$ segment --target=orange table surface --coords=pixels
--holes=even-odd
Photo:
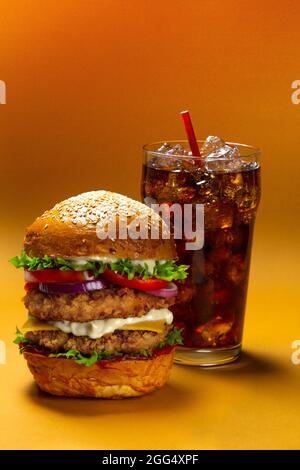
[[[241,359],[232,365],[207,369],[174,365],[169,383],[161,390],[149,396],[121,401],[108,401],[92,399],[70,399],[48,396],[37,389],[23,359],[13,343],[15,325],[23,323],[26,313],[20,299],[23,293],[22,273],[13,269],[4,269],[0,279],[6,286],[1,298],[1,328],[0,339],[7,343],[7,363],[0,366],[0,400],[1,406],[0,449],[211,449],[274,449],[278,448],[295,449],[300,448],[300,365],[294,365],[291,360],[292,342],[300,337],[300,326],[298,284],[299,251],[290,252],[289,246],[277,240],[275,246],[259,237],[255,242],[252,265],[244,338],[244,353]],[[10,246],[1,256],[4,264],[12,250]]]

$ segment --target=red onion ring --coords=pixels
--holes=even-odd
[[[172,282],[170,282],[167,287],[162,289],[152,290],[147,291],[147,294],[150,294],[159,297],[163,297],[167,298],[172,297],[177,295],[178,289],[176,285]]]
[[[88,282],[78,283],[39,283],[38,286],[39,291],[48,294],[60,294],[64,293],[69,294],[77,294],[90,292],[103,289],[103,288],[107,287],[107,283],[105,281],[98,279],[100,280],[86,281]]]

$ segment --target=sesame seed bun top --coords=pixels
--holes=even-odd
[[[139,202],[119,194],[103,190],[98,190],[81,194],[62,201],[36,219],[26,232],[24,243],[25,252],[30,256],[42,257],[46,255],[53,257],[78,257],[107,256],[119,258],[142,259],[176,259],[176,253],[174,241],[163,236],[168,237],[168,229],[166,225],[152,209]],[[139,228],[146,227],[147,239],[135,239],[131,238],[121,239],[119,235],[119,220],[136,227],[137,233]],[[112,224],[114,219],[116,223],[116,232],[113,237],[109,234],[105,239],[97,237],[97,231],[104,232]],[[151,239],[150,224],[152,220],[160,226],[158,239]]]

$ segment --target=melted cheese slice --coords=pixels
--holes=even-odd
[[[145,321],[130,325],[126,325],[117,329],[126,330],[142,330],[151,331],[159,333],[163,331],[163,328],[165,324],[164,320],[156,321]],[[32,319],[28,319],[24,324],[21,329],[22,333],[25,333],[29,331],[49,331],[60,330],[57,326],[47,323],[48,322]]]
[[[28,319],[24,324],[21,329],[21,331],[23,334],[29,331],[45,331],[54,330],[58,330],[60,329],[44,321],[41,321],[37,319]]]
[[[125,319],[121,318],[98,320],[87,322],[53,321],[41,321],[37,319],[29,318],[22,328],[22,332],[25,333],[29,331],[44,331],[59,330],[67,333],[71,333],[77,336],[87,336],[92,339],[96,339],[101,337],[116,330],[142,330],[151,331],[159,333],[163,331],[165,324],[171,324],[173,320],[172,312],[167,309],[152,309],[145,315],[141,317],[130,317]]]

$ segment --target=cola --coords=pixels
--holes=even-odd
[[[204,204],[204,246],[198,250],[187,250],[185,238],[176,240],[177,251],[180,263],[190,265],[189,274],[185,283],[178,283],[179,291],[175,305],[171,308],[174,314],[176,325],[182,329],[185,347],[200,350],[223,350],[229,348],[238,348],[239,353],[242,338],[249,272],[252,240],[256,213],[260,198],[260,168],[256,155],[237,155],[234,148],[234,158],[224,159],[206,157],[202,160],[193,157],[167,154],[161,155],[146,148],[146,160],[143,166],[142,185],[142,196],[146,204],[159,203],[176,204]]]

